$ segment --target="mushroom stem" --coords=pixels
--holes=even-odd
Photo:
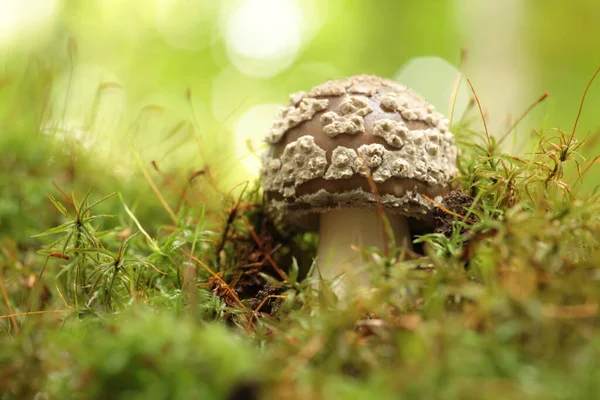
[[[364,260],[360,253],[353,250],[351,246],[360,247],[372,247],[385,248],[385,238],[382,218],[375,209],[343,208],[329,211],[320,216],[320,236],[317,251],[317,264],[322,275],[325,279],[330,280],[344,272],[344,277],[342,286],[334,291],[340,293],[345,291],[347,287],[362,287],[369,286],[368,275],[359,272],[363,270]],[[396,244],[400,246],[405,245],[411,247],[411,240],[406,217],[396,214],[386,214],[391,226]]]

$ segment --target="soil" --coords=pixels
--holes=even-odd
[[[247,304],[252,310],[256,310],[261,304],[268,296],[281,295],[286,291],[286,288],[282,286],[276,286],[268,282],[257,293],[254,297],[248,299]],[[260,308],[259,313],[275,314],[282,300],[281,298],[272,297],[268,298]]]
[[[471,207],[473,203],[473,198],[463,192],[459,189],[455,189],[447,194],[443,199],[442,206],[456,214],[463,216],[467,213],[467,209]],[[448,237],[450,237],[452,233],[453,222],[456,218],[456,216],[449,213],[440,207],[436,207],[434,211],[434,222],[435,226],[434,233],[441,233]],[[467,233],[468,228],[463,228],[461,233]],[[474,216],[469,217],[474,219]]]
[[[242,381],[233,386],[230,391],[227,397],[227,400],[258,400],[260,397],[261,388],[259,383],[254,381]]]

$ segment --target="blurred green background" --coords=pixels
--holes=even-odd
[[[524,152],[519,136],[529,137],[532,127],[553,126],[571,130],[583,90],[600,61],[600,2],[589,0],[560,1],[396,0],[114,0],[0,0],[0,102],[14,105],[16,95],[22,104],[37,104],[35,121],[43,125],[42,131],[61,140],[73,139],[91,152],[93,160],[126,179],[138,170],[133,152],[138,154],[146,167],[153,159],[162,170],[179,169],[188,172],[210,166],[213,179],[225,190],[255,176],[259,163],[252,149],[259,151],[262,137],[275,113],[291,92],[305,90],[325,80],[364,72],[395,78],[408,61],[416,57],[440,57],[458,67],[463,47],[467,52],[461,70],[473,81],[493,133],[499,134],[546,90],[552,95],[517,130],[511,151]],[[425,93],[444,112],[448,90],[436,90],[438,80],[449,80],[429,58],[406,75],[407,84]],[[600,88],[591,88],[578,132],[581,137],[598,128],[597,110],[600,106]],[[17,108],[4,106],[4,136],[15,127],[15,113],[27,113],[28,107]],[[4,141],[2,152],[14,150]]]

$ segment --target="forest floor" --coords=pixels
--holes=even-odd
[[[415,238],[417,255],[392,246],[387,255],[377,249],[363,249],[365,272],[372,277],[374,291],[350,291],[347,301],[340,301],[317,274],[304,279],[313,264],[317,235],[286,229],[270,221],[257,183],[251,183],[236,197],[211,185],[208,171],[163,173],[157,166],[141,165],[139,177],[124,184],[105,167],[94,161],[94,153],[38,132],[43,105],[32,105],[30,100],[48,88],[44,77],[3,89],[0,113],[0,335],[0,398],[163,399],[524,399],[596,399],[600,389],[600,195],[590,183],[595,166],[598,134],[579,141],[575,126],[572,130],[544,129],[530,134],[531,150],[518,156],[506,154],[493,134],[469,130],[478,113],[452,126],[461,152],[456,189],[436,206],[435,226]]]

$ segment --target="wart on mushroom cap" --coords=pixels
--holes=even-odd
[[[328,214],[327,220],[331,220],[331,210],[343,208],[369,209],[379,200],[389,214],[424,219],[429,218],[433,205],[421,195],[435,198],[450,191],[449,183],[456,173],[457,149],[454,144],[454,136],[448,130],[448,121],[417,93],[393,81],[373,76],[361,75],[348,78],[329,81],[314,88],[310,91],[293,94],[290,99],[291,104],[283,109],[265,138],[270,146],[263,159],[262,179],[266,198],[280,215],[291,217],[318,212]],[[377,186],[379,198],[374,195],[369,184],[369,175]]]

